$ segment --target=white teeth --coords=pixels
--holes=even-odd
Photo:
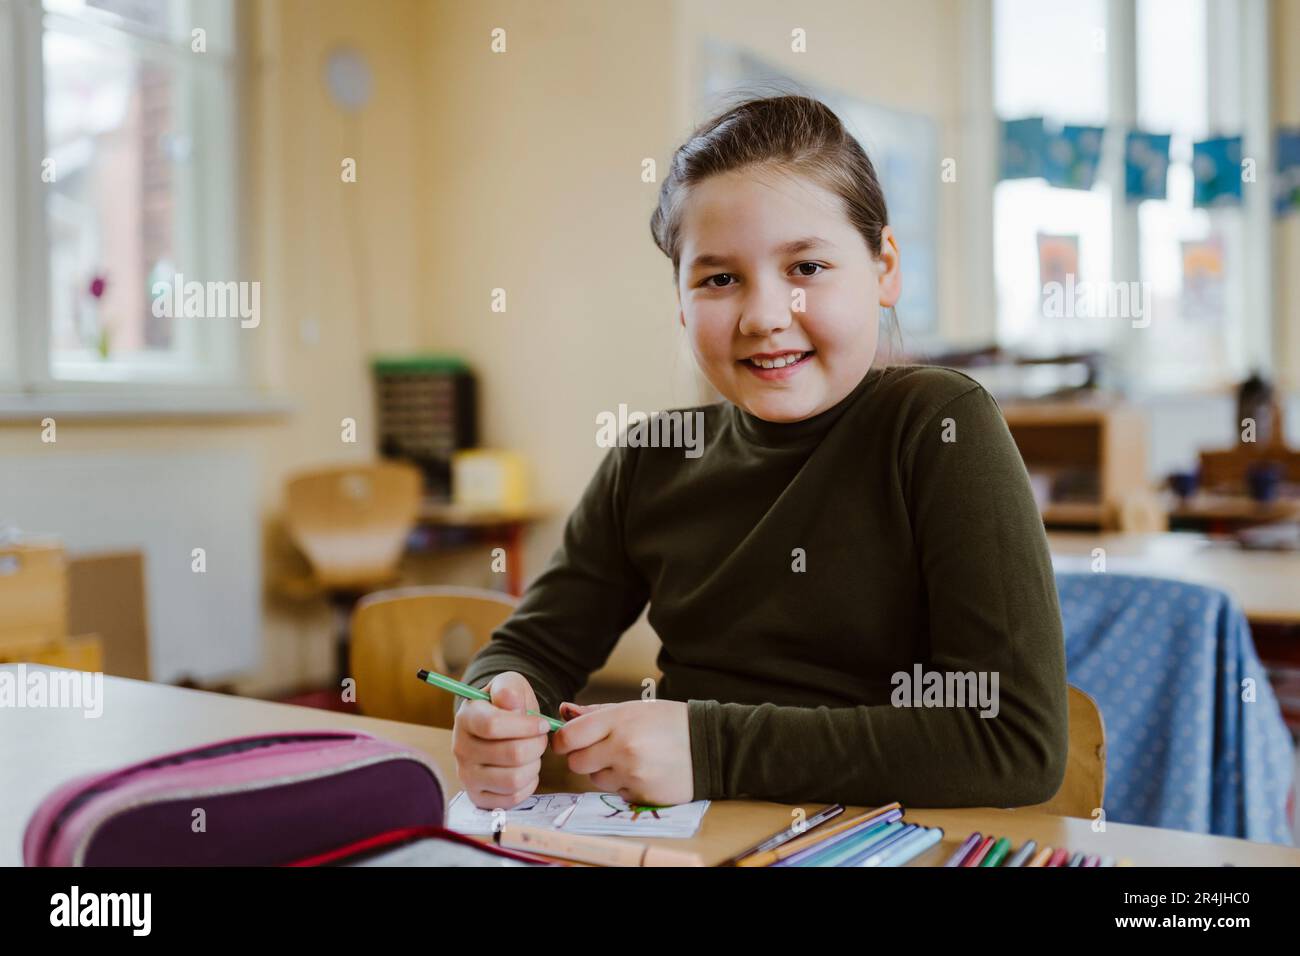
[[[764,359],[750,359],[750,363],[765,369],[781,368],[794,364],[803,358],[808,353],[799,353],[780,357],[774,360]]]

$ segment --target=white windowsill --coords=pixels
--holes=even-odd
[[[120,421],[159,421],[245,419],[267,419],[288,415],[296,410],[295,404],[287,398],[242,392],[189,391],[182,388],[157,391],[55,391],[40,393],[0,392],[0,424],[38,423],[47,416],[58,420],[115,422]]]

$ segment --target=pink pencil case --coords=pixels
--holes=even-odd
[[[444,785],[435,765],[420,753],[362,733],[339,730],[269,734],[225,740],[73,780],[49,794],[33,815],[24,833],[23,854],[27,866],[175,866],[276,865],[329,856],[340,848],[359,844],[383,834],[415,828],[442,828],[446,802]]]

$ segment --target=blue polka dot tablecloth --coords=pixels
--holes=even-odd
[[[1105,812],[1109,821],[1162,827],[1291,845],[1292,839],[1287,810],[1296,760],[1292,740],[1256,650],[1243,612],[1228,595],[1216,589],[1177,581],[1120,574],[1058,572],[1056,576],[1064,625],[1068,681],[1095,698],[1103,717],[1106,739]]]

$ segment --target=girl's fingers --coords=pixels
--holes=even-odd
[[[462,706],[456,718],[467,731],[476,737],[495,740],[504,739],[526,738],[549,732],[550,725],[541,718],[503,709],[489,702],[470,700]]]
[[[548,739],[546,735],[539,735],[529,738],[520,738],[501,740],[471,739],[465,748],[464,759],[468,764],[506,768],[513,768],[529,764],[540,759],[547,749]]]
[[[570,702],[565,702],[560,705],[560,717],[564,718],[580,716],[597,710],[614,706],[614,703],[602,703],[585,705],[581,705]]]
[[[540,773],[541,761],[537,760],[519,767],[477,766],[473,768],[472,778],[472,788],[476,791],[508,796],[536,787]],[[471,785],[471,781],[465,781],[468,790]]]
[[[567,765],[572,772],[587,775],[592,775],[614,767],[616,760],[616,748],[611,738],[606,737],[589,746],[567,753]]]

